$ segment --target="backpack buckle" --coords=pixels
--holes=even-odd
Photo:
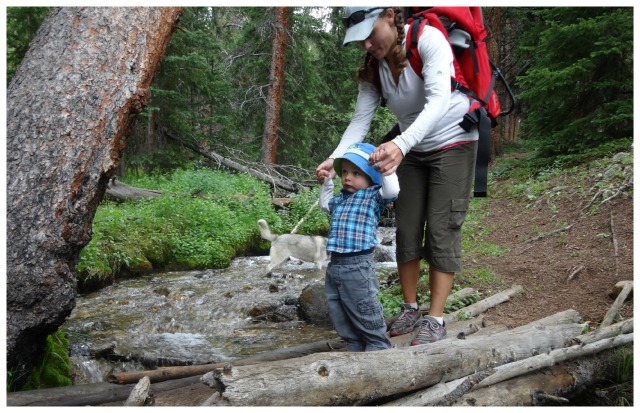
[[[468,112],[464,115],[463,119],[459,124],[459,126],[463,128],[467,133],[470,132],[473,127],[479,124],[480,119],[479,118],[478,109]]]

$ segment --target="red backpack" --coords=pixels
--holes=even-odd
[[[473,101],[468,112],[459,124],[467,132],[478,126],[479,132],[478,154],[476,161],[476,169],[474,197],[486,197],[487,174],[490,157],[490,129],[497,125],[497,117],[511,112],[515,103],[515,97],[499,69],[490,61],[485,41],[487,36],[480,7],[406,7],[405,12],[405,20],[410,26],[406,36],[407,57],[414,72],[422,78],[422,62],[417,49],[418,38],[425,25],[429,24],[441,31],[451,46],[454,56],[455,77],[451,79],[452,90],[458,90],[465,94]],[[494,87],[498,78],[503,82],[512,102],[511,108],[503,113]],[[374,83],[379,90],[379,77],[376,69]],[[386,141],[394,137],[392,131],[385,137]],[[400,128],[394,128],[397,137]]]

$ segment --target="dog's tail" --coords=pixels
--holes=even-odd
[[[271,233],[268,225],[266,221],[262,219],[260,219],[259,221],[258,219],[258,224],[262,238],[263,238],[270,241],[275,241],[277,237],[277,235]]]

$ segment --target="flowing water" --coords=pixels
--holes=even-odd
[[[77,298],[76,307],[62,328],[69,338],[75,385],[105,381],[110,372],[149,370],[161,366],[213,363],[237,359],[261,352],[321,340],[338,338],[331,326],[312,325],[296,317],[296,305],[301,291],[313,282],[323,283],[325,269],[318,269],[311,263],[306,263],[292,259],[267,275],[265,270],[269,257],[238,257],[227,269],[164,273],[120,281],[97,292]],[[290,317],[284,321],[274,321],[264,315],[277,308]]]

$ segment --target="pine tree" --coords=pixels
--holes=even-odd
[[[527,55],[531,63],[526,73],[518,78],[518,83],[522,91],[518,97],[527,103],[526,117],[523,124],[524,138],[535,144],[541,155],[549,155],[577,153],[611,140],[633,137],[633,8],[572,7],[538,9],[534,14],[539,18],[520,38],[521,52]]]

